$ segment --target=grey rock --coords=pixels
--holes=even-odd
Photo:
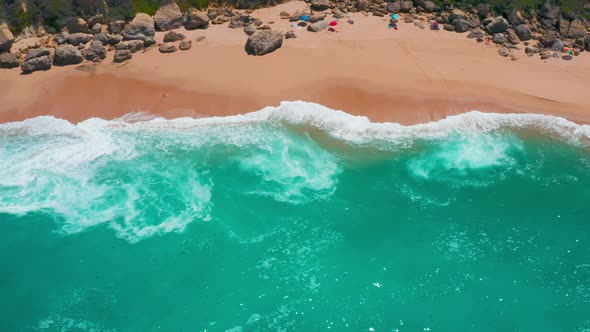
[[[497,52],[502,56],[504,57],[508,57],[510,53],[508,49],[509,48],[503,47]]]
[[[336,8],[332,10],[333,18],[336,19],[343,19],[349,16],[347,16],[347,15],[340,10]]]
[[[51,54],[51,50],[48,48],[37,48],[39,49],[34,49],[29,52],[25,58],[25,61],[44,56],[50,56]]]
[[[92,27],[96,24],[106,24],[107,22],[106,16],[102,14],[98,14],[89,18],[87,21],[88,26]]]
[[[76,46],[88,43],[90,41],[94,39],[93,35],[84,33],[73,33],[68,36],[68,43],[72,45]]]
[[[315,23],[310,24],[307,26],[307,30],[313,32],[319,32],[324,30],[328,28],[329,24],[328,22],[324,21],[320,21]]]
[[[184,40],[179,43],[179,48],[181,51],[185,51],[191,49],[192,47],[192,41],[188,40]]]
[[[402,1],[401,4],[401,11],[404,12],[409,12],[413,7],[413,2],[411,1]]]
[[[568,38],[572,38],[573,39],[577,38],[584,37],[588,34],[584,25],[581,20],[577,19],[577,18],[570,22],[569,28],[566,34],[564,35]]]
[[[115,50],[128,50],[129,48],[127,43],[120,43],[115,45]]]
[[[557,39],[557,35],[556,32],[552,31],[549,31],[539,38],[539,42],[540,42],[542,46],[546,47],[550,47],[554,44]]]
[[[520,40],[516,33],[513,30],[509,29],[508,29],[505,34],[508,42],[513,45],[516,45],[520,43]]]
[[[514,26],[517,26],[525,23],[525,21],[520,11],[521,10],[519,10],[515,8],[512,8],[505,11],[505,14],[508,19],[508,22]]]
[[[252,35],[253,34],[257,31],[257,27],[253,24],[249,24],[243,28],[245,33],[248,35]]]
[[[162,31],[166,31],[179,28],[182,26],[183,21],[183,17],[179,7],[174,1],[170,0],[164,0],[159,8],[156,12],[154,16],[154,20],[157,28]]]
[[[494,18],[490,23],[485,26],[486,31],[490,34],[501,33],[505,32],[508,29],[509,25],[507,21],[503,18],[503,17],[499,16],[495,18]]]
[[[525,49],[525,53],[528,54],[532,54],[539,53],[539,49],[536,47],[531,46],[527,46]]]
[[[315,23],[321,21],[325,19],[325,15],[323,14],[313,14],[315,15],[311,15],[309,19],[309,23]]]
[[[190,8],[184,17],[184,26],[187,30],[204,29],[208,28],[209,22],[209,16],[205,13],[198,10],[194,8]]]
[[[400,1],[396,1],[394,2],[388,3],[386,7],[387,11],[391,13],[397,13],[401,11],[401,3]]]
[[[434,12],[436,10],[436,6],[434,2],[428,0],[424,1],[425,0],[420,0],[419,2],[418,0],[418,5],[423,8],[424,11],[428,13]]]
[[[4,22],[0,20],[0,53],[5,52],[10,52],[10,50],[15,39],[12,33],[9,29],[7,24]]]
[[[551,58],[552,56],[551,52],[544,50],[540,52],[540,57],[543,61],[544,60]]]
[[[126,43],[127,47],[130,51],[130,52],[135,53],[144,49],[144,42],[143,42],[139,40],[134,40]]]
[[[532,33],[529,27],[525,24],[523,24],[516,26],[515,31],[515,32],[522,42],[523,41],[527,41],[531,39],[532,39]]]
[[[590,53],[590,35],[584,38],[585,43],[586,51],[589,51]]]
[[[461,33],[467,32],[470,28],[470,23],[463,19],[455,19],[452,24],[453,24],[455,33],[456,32]]]
[[[172,31],[168,31],[164,36],[163,41],[165,42],[164,43],[180,41],[185,39],[186,38],[184,34],[178,32]]]
[[[490,13],[490,8],[489,4],[485,4],[479,4],[477,7],[477,12],[479,16],[479,17],[484,18],[488,17]]]
[[[505,43],[506,43],[506,38],[505,34],[501,33],[495,33],[493,37],[493,42],[497,44],[501,45]]]
[[[554,43],[553,44],[549,49],[552,51],[555,51],[562,52],[565,46],[564,45],[563,41],[559,40],[561,39],[556,39]]]
[[[45,70],[49,70],[52,66],[50,57],[46,55],[38,57],[27,60],[26,60],[21,67],[22,72],[26,74],[28,74],[37,71]]]
[[[297,37],[294,31],[291,30],[289,31],[285,34],[285,38],[288,39],[292,39],[297,38]]]
[[[55,42],[59,45],[67,43],[70,35],[68,32],[61,32],[61,33],[54,37]]]
[[[109,29],[110,33],[114,34],[118,34],[122,32],[125,27],[125,21],[121,20],[114,20],[109,23]]]
[[[330,5],[330,4],[329,0],[312,0],[311,3],[311,9],[314,10],[319,11],[323,11],[329,9]]]
[[[173,53],[177,51],[177,50],[176,46],[170,43],[165,43],[167,44],[162,44],[159,48],[159,52],[164,53]]]
[[[63,45],[59,45],[55,50],[53,64],[58,66],[62,66],[78,64],[82,62],[83,60],[82,52],[79,49],[72,45],[65,44]]]
[[[232,18],[228,26],[230,28],[242,28],[247,25],[252,24],[258,26],[262,24],[262,21],[258,19],[252,17],[248,15],[240,15]]]
[[[155,24],[154,19],[150,16],[146,14],[142,13],[137,13],[134,18],[126,28],[122,31],[123,40],[140,40],[144,41],[149,37],[154,37],[155,33]]]
[[[72,17],[66,21],[65,25],[69,33],[73,34],[74,33],[89,33],[89,30],[87,22],[81,18],[77,17]]]
[[[8,53],[0,53],[0,68],[4,69],[8,69],[15,68],[19,67],[19,62],[17,58],[14,54],[10,53],[6,52]]]
[[[115,63],[119,63],[132,59],[132,53],[128,50],[125,49],[115,50],[113,61]]]
[[[560,12],[560,8],[557,6],[553,6],[552,4],[547,1],[539,10],[538,13],[542,18],[545,18],[554,21],[558,18]]]
[[[156,44],[154,37],[146,37],[144,41],[143,40],[143,44],[146,49],[151,46]]]
[[[453,22],[454,20],[461,19],[466,19],[467,16],[466,13],[459,9],[452,9],[449,15],[449,22]]]
[[[93,41],[90,45],[88,49],[85,50],[85,56],[86,60],[94,62],[99,62],[105,59],[106,57],[107,52],[103,45],[100,41]]]
[[[245,47],[247,54],[261,56],[272,52],[281,47],[283,42],[283,36],[281,32],[270,30],[262,30],[248,37]],[[319,22],[314,24],[325,23],[323,22]]]
[[[476,30],[472,30],[467,36],[467,38],[475,39],[479,38],[483,38],[484,37],[484,33],[483,31],[479,29],[474,29]]]
[[[92,26],[91,30],[92,34],[98,34],[102,32],[102,28],[101,24],[97,23],[96,24]]]
[[[453,32],[455,28],[454,27],[452,24],[444,24],[443,29],[447,31]]]

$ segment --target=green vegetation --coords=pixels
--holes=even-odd
[[[139,12],[148,14],[149,15],[154,15],[157,10],[159,7],[159,1],[157,0],[131,0],[132,4],[132,9],[134,14]]]
[[[193,7],[197,9],[203,9],[207,8],[209,4],[209,0],[177,0],[176,2],[180,8],[183,12],[187,11],[189,8]]]

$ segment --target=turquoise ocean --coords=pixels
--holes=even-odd
[[[590,128],[556,117],[537,115],[506,115],[472,112],[427,124],[408,126],[392,123],[372,123],[367,119],[306,102],[286,102],[246,115],[218,118],[164,120],[135,113],[113,121],[90,119],[76,125],[50,116],[0,125],[0,332],[37,331],[409,331],[555,331],[590,332]]]

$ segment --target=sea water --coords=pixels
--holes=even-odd
[[[0,125],[0,331],[492,331],[590,331],[590,128],[551,116],[486,114],[473,112],[422,125],[407,126],[391,123],[375,123],[311,103],[290,102],[249,114],[222,118],[168,120],[133,116],[111,121],[91,119],[76,125],[49,116]]]

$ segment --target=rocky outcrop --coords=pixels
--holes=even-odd
[[[125,49],[120,49],[122,50],[116,50],[114,54],[113,62],[116,63],[120,63],[131,59],[132,58],[132,54],[129,50]]]
[[[10,53],[0,53],[0,68],[4,69],[8,69],[15,68],[19,67],[19,62],[17,58],[14,54]]]
[[[177,51],[177,47],[174,45],[170,43],[165,43],[167,44],[162,44],[159,48],[159,52],[164,53],[173,53]]]
[[[508,29],[509,25],[507,21],[503,17],[499,16],[498,16],[485,26],[486,31],[490,34],[502,33],[506,31]]]
[[[51,67],[51,59],[49,55],[41,55],[41,56],[29,59],[25,61],[21,67],[22,73],[29,74],[36,71],[49,70]]]
[[[144,41],[149,37],[154,37],[155,33],[155,23],[154,19],[150,16],[146,14],[142,13],[138,13],[126,28],[123,30],[122,35],[124,40],[140,40]]]
[[[263,30],[257,32],[249,37],[246,43],[245,48],[247,54],[259,56],[267,54],[272,52],[281,47],[283,42],[283,36],[281,32],[270,30]],[[323,23],[322,21],[317,23]]]
[[[525,24],[523,24],[516,26],[515,31],[515,32],[521,41],[527,41],[531,39],[532,39],[532,33],[529,27]]]
[[[5,52],[10,52],[10,50],[14,41],[14,37],[12,33],[9,29],[7,24],[5,22],[1,21],[0,22],[0,53]]]
[[[207,14],[198,10],[194,8],[190,8],[185,15],[183,20],[184,26],[187,30],[204,29],[208,28],[209,22],[209,18]]]
[[[172,31],[170,31],[165,34],[163,39],[164,43],[180,41],[185,39],[186,38],[184,34],[178,32]]]
[[[181,51],[185,51],[188,50],[192,48],[192,41],[188,40],[184,40],[179,43],[179,47],[178,47]]]
[[[79,49],[71,45],[66,44],[60,45],[55,49],[53,64],[58,66],[62,66],[78,64],[83,61],[83,57],[82,53]]]
[[[99,41],[93,41],[90,45],[88,49],[85,50],[85,56],[86,60],[93,62],[100,62],[106,58],[107,51],[106,50],[103,46],[103,44]]]
[[[156,12],[154,16],[154,20],[157,28],[162,31],[166,31],[179,28],[183,25],[183,17],[179,7],[174,1],[170,0],[164,0],[161,6]]]

